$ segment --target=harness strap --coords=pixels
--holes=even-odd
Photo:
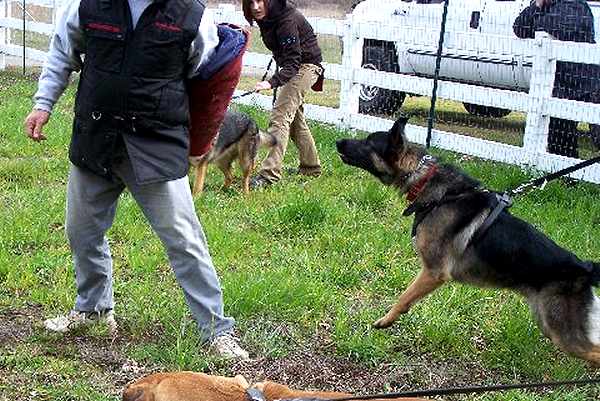
[[[434,202],[430,202],[422,204],[418,203],[412,203],[403,211],[402,215],[406,217],[412,214],[416,214],[415,215],[412,228],[411,237],[415,237],[418,225],[426,218],[428,214],[436,208],[444,204],[454,202],[468,197],[473,195],[473,191],[471,191],[457,195],[451,195],[445,196],[438,201]],[[481,191],[480,189],[476,188],[475,191]]]
[[[495,207],[492,211],[487,217],[482,224],[473,235],[468,243],[470,244],[480,239],[491,226],[495,221],[503,210],[512,206],[512,198],[506,193],[500,194],[494,193],[497,203]]]

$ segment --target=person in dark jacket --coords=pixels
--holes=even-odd
[[[513,23],[513,30],[518,38],[534,38],[536,30],[546,32],[558,40],[578,42],[595,43],[593,16],[586,0],[533,0],[531,5],[524,9]],[[590,102],[598,102],[600,93],[600,66],[585,64],[557,61],[553,93],[554,97]],[[548,137],[548,152],[571,157],[578,157],[577,142],[577,122],[555,118],[551,118]]]
[[[248,359],[248,353],[240,347],[233,333],[234,320],[224,315],[222,294],[203,231],[196,214],[187,176],[189,148],[188,128],[190,111],[186,84],[195,79],[207,80],[207,69],[216,75],[215,67],[239,61],[233,52],[224,55],[220,48],[242,49],[244,43],[226,47],[220,39],[229,36],[208,19],[203,19],[204,3],[196,0],[72,0],[66,4],[56,25],[46,63],[40,77],[33,110],[25,119],[25,131],[36,143],[45,139],[43,129],[56,102],[63,92],[73,71],[81,70],[75,105],[75,113],[69,155],[71,163],[67,188],[66,232],[73,255],[77,295],[73,309],[68,314],[45,320],[44,327],[55,332],[68,332],[86,324],[105,323],[111,333],[116,331],[112,275],[113,265],[106,233],[112,225],[120,195],[127,188],[162,241],[171,265],[199,328],[202,340],[210,344],[213,351],[221,357]]]
[[[271,114],[269,132],[278,139],[277,145],[272,147],[259,172],[251,181],[251,187],[256,189],[273,183],[281,179],[283,159],[290,135],[299,150],[299,166],[298,173],[311,176],[317,176],[321,174],[320,162],[314,140],[305,119],[303,107],[305,93],[322,77],[323,69],[321,65],[322,57],[315,33],[306,19],[299,11],[284,0],[242,0],[242,6],[245,17],[251,25],[255,22],[258,24],[264,44],[272,53],[279,70],[267,81],[258,82],[255,87],[256,91],[279,88],[278,95]]]

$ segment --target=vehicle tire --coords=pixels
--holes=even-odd
[[[510,110],[499,108],[468,103],[463,103],[465,110],[469,113],[478,116],[486,117],[501,118],[506,116],[512,112]]]
[[[405,93],[390,90],[372,86],[362,85],[359,97],[359,112],[367,114],[390,114],[395,112],[402,104],[405,98]],[[370,40],[366,39],[364,43],[363,50],[363,68],[389,72],[397,72],[397,65],[396,52],[393,43],[376,40]]]

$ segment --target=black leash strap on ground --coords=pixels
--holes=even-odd
[[[233,100],[238,99],[252,94],[257,92],[254,90],[250,90],[252,91],[248,91],[236,96],[234,96],[230,99]],[[272,58],[271,58],[261,79],[263,82],[266,78],[270,69],[274,59]]]
[[[403,392],[348,397],[332,399],[312,398],[298,398],[281,401],[347,401],[362,400],[364,401],[376,399],[391,399],[407,397],[424,397],[439,396],[459,394],[468,394],[503,391],[522,389],[545,388],[571,386],[585,386],[595,384],[600,384],[600,378],[592,378],[594,379],[566,381],[536,383],[484,386],[456,387],[424,390],[407,391]]]
[[[517,195],[521,193],[528,188],[543,185],[548,182],[560,177],[566,175],[583,168],[587,167],[596,163],[600,161],[600,155],[595,157],[588,160],[583,161],[574,165],[558,171],[551,173],[539,178],[530,181],[520,185],[516,188],[512,190],[506,192],[510,197]]]

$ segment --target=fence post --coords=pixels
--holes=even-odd
[[[355,33],[353,15],[348,13],[344,22],[342,69],[343,73],[341,83],[340,98],[341,124],[344,128],[349,128],[351,124],[351,118],[353,114],[357,114],[359,110],[359,97],[360,85],[354,84],[354,75],[353,68],[361,68],[362,56],[362,48],[364,40],[358,38]]]
[[[8,32],[8,28],[0,26],[0,71],[5,70],[7,65],[5,50],[7,46],[9,36]],[[7,17],[8,13],[7,14],[8,4],[8,0],[0,0],[0,19]]]
[[[545,102],[552,97],[556,67],[556,60],[551,58],[551,36],[545,32],[536,32],[534,42],[535,43],[534,50],[535,50],[530,83],[528,108],[523,143],[528,159],[523,161],[529,164],[535,165],[539,156],[547,153],[548,131],[550,118],[547,114],[543,114],[543,107]]]

